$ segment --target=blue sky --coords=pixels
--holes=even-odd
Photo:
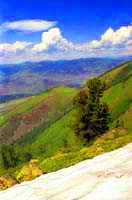
[[[50,59],[69,59],[83,57],[94,57],[131,55],[132,35],[132,14],[131,10],[132,6],[132,0],[127,0],[123,1],[115,0],[47,0],[24,0],[20,1],[16,0],[1,0],[0,3],[0,63],[8,63],[30,61],[36,61]]]

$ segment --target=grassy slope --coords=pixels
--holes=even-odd
[[[131,108],[132,94],[131,90],[132,86],[132,78],[131,74],[132,70],[132,61],[122,65],[104,74],[101,78],[103,79],[107,79],[107,83],[109,84],[109,88],[105,92],[103,99],[105,101],[109,104],[110,110],[112,114],[113,120],[113,124],[115,120],[120,119],[124,121],[124,126],[125,128],[117,129],[111,131],[100,138],[97,138],[90,147],[81,150],[75,151],[78,145],[79,149],[81,146],[78,142],[72,131],[69,126],[73,118],[74,111],[70,112],[44,130],[35,141],[33,141],[31,145],[32,153],[34,157],[38,157],[40,160],[40,166],[42,167],[43,171],[47,172],[54,171],[63,167],[69,166],[84,159],[91,158],[101,153],[113,150],[122,146],[132,141],[132,126],[131,121],[132,113]],[[72,150],[73,147],[74,152],[68,153],[64,153],[66,148]],[[44,157],[48,157],[51,156],[51,158],[44,159]],[[129,131],[125,129],[126,127]]]
[[[59,120],[57,121],[48,128],[43,131],[35,141],[34,141],[31,146],[33,156],[38,156],[43,155],[47,157],[52,155],[56,153],[57,151],[61,149],[62,151],[66,149],[73,150],[77,149],[79,147],[78,144],[77,138],[75,136],[70,126],[71,124],[71,122],[74,116],[74,112],[76,111],[71,111]],[[37,152],[36,150],[37,148]]]
[[[43,129],[47,127],[55,121],[60,118],[67,112],[72,109],[72,100],[77,91],[78,90],[73,88],[57,87],[59,88],[54,88],[47,91],[37,96],[33,96],[28,98],[24,101],[15,104],[16,106],[11,109],[0,116],[0,124],[1,128],[0,131],[1,139],[5,138],[4,139],[3,141],[5,141],[12,140],[15,132],[15,136],[17,139],[21,138],[22,133],[23,135],[22,139],[23,143],[31,141],[34,136],[38,135],[38,132],[42,131]],[[30,136],[25,139],[25,135],[29,134]],[[23,130],[23,133],[22,132],[21,130]]]
[[[128,61],[130,62],[127,62],[118,66],[113,69],[110,70],[106,72],[100,76],[101,79],[106,81],[107,85],[110,87],[120,82],[122,82],[126,80],[132,76],[132,61]]]
[[[103,79],[107,77],[108,81],[109,79],[109,84],[113,84],[112,87],[108,88],[105,92],[103,99],[103,101],[107,102],[110,108],[110,111],[112,115],[113,121],[112,125],[114,126],[114,120],[115,122],[118,118],[123,120],[125,123],[124,122],[124,127],[129,129],[131,132],[132,126],[131,121],[132,111],[129,109],[131,104],[132,98],[132,94],[131,90],[132,86],[132,77],[125,79],[131,74],[132,70],[132,63],[128,61],[128,63],[122,65],[108,72],[108,75],[106,72],[101,78]],[[69,148],[77,146],[76,140],[71,128],[70,127],[71,122],[73,119],[73,112],[71,112],[65,115],[65,116],[49,126],[48,128],[41,132],[40,136],[36,139],[37,140],[32,142],[32,149],[33,155],[38,156],[39,156],[41,151],[43,153],[47,156],[52,155],[60,149],[67,145],[68,149]],[[124,80],[126,80],[125,82],[124,84]],[[124,76],[121,75],[124,74]]]
[[[13,107],[10,111],[0,115],[0,126],[3,126],[11,117],[16,115],[19,114],[25,113],[29,111],[33,108],[39,104],[43,101],[45,100],[45,98],[50,96],[54,92],[61,93],[61,94],[65,99],[66,97],[67,96],[74,95],[74,94],[76,91],[77,90],[73,88],[59,87],[57,88],[52,89],[45,91],[47,92],[44,92],[37,96],[34,96],[26,98],[27,99],[21,102],[22,101],[18,100],[14,101],[15,107]]]
[[[103,101],[107,102],[109,104],[110,110],[112,114],[113,119],[116,119],[122,114],[128,110],[132,101],[132,91],[131,93],[132,85],[132,77],[128,79],[125,83],[124,85],[122,82],[121,82],[108,89],[105,93],[103,99]]]
[[[130,132],[132,129],[131,119],[132,113],[131,105],[132,103],[132,62],[125,63],[127,64],[122,65],[107,73],[102,77],[103,79],[106,77],[107,77],[109,81],[108,84],[112,86],[107,89],[104,94],[103,101],[107,102],[108,104],[112,115],[113,121],[119,119],[124,122],[123,123],[125,128],[129,128],[128,129]]]
[[[52,105],[55,116],[56,117],[57,117],[57,111],[61,112],[61,115],[57,118],[59,119],[54,121],[56,122],[54,124],[52,121],[54,117],[53,113],[48,113],[49,120],[48,123],[46,130],[45,130],[44,126],[35,128],[35,130],[29,134],[19,140],[19,144],[23,144],[21,145],[27,144],[22,148],[31,148],[32,155],[35,157],[40,157],[40,153],[44,153],[44,156],[52,155],[57,151],[64,146],[68,147],[76,148],[76,144],[75,137],[70,131],[71,130],[68,126],[69,126],[68,119],[70,120],[70,116],[71,116],[70,110],[72,109],[72,100],[74,95],[76,94],[77,90],[73,88],[58,87],[50,90],[39,95],[40,96],[35,96],[31,98],[29,98],[21,102],[17,101],[13,101],[11,104],[11,107],[8,107],[10,111],[6,113],[6,116],[8,116],[8,120],[12,117],[19,113],[24,114],[30,111],[32,111],[32,107],[36,107],[39,103],[45,101],[46,96],[53,96],[54,101],[50,102]],[[6,173],[5,172],[5,171],[2,167],[2,163],[1,154],[0,152],[0,174]],[[11,170],[11,172],[15,170],[10,169],[9,168],[9,172]],[[13,108],[15,110],[10,110],[10,108]],[[68,137],[67,135],[67,131],[69,135]],[[53,128],[51,125],[53,123]],[[39,134],[40,132],[40,136],[39,138]],[[50,122],[51,119],[51,124]],[[35,143],[33,142],[36,141]]]
[[[94,140],[92,145],[77,151],[69,153],[64,153],[58,150],[58,153],[53,152],[55,155],[40,162],[41,167],[44,172],[48,172],[55,171],[64,167],[70,166],[85,159],[92,158],[95,156],[121,147],[132,141],[132,125],[131,121],[132,117],[132,79],[132,61],[122,65],[110,71],[102,76],[101,78],[105,80],[107,76],[107,81],[109,88],[105,92],[103,99],[103,101],[107,102],[109,105],[113,120],[112,126],[114,127],[115,121],[119,119],[123,120],[125,126],[118,129],[114,129],[110,131],[101,137]],[[42,141],[51,142],[53,149],[55,144],[56,147],[55,139],[62,142],[62,138],[59,140],[58,137],[58,132],[66,134],[65,138],[69,133],[73,136],[73,132],[66,127],[62,125],[64,121],[60,120],[55,124],[52,125],[49,129],[44,131],[41,136],[41,139],[36,141],[36,143],[39,147],[39,142],[42,138]],[[73,118],[72,112],[69,116],[70,122]],[[54,135],[54,137],[50,139],[50,135]],[[57,131],[54,130],[57,124]],[[67,123],[67,118],[66,121]]]
[[[105,74],[105,78],[107,76],[109,83],[113,84],[112,87],[108,88],[105,92],[104,94],[103,101],[107,102],[110,108],[110,111],[112,115],[113,121],[112,126],[114,126],[114,122],[118,119],[122,119],[124,122],[124,127],[129,129],[129,133],[131,131],[132,127],[131,120],[132,112],[130,108],[131,107],[132,97],[132,91],[131,93],[132,85],[132,77],[128,76],[131,74],[132,70],[132,63],[128,62],[127,64],[124,64],[112,70]],[[64,146],[64,141],[68,141],[68,145],[71,136],[71,144],[75,144],[72,130],[69,127],[71,121],[72,121],[73,117],[73,113],[71,112],[61,119],[59,120],[54,124],[53,124],[47,129],[42,132],[40,136],[32,145],[33,149],[38,149],[39,147],[40,146],[45,147],[45,145],[50,145],[48,146],[52,148],[44,148],[45,153],[50,155],[55,153],[58,150]],[[126,81],[126,77],[128,77],[127,79]],[[125,84],[124,82],[125,79]]]
[[[75,164],[81,161],[86,159],[90,159],[98,155],[102,154],[106,152],[109,152],[118,148],[122,147],[127,144],[131,142],[132,142],[132,135],[131,133],[127,133],[126,129],[114,129],[105,134],[101,137],[94,140],[93,144],[88,147],[81,148],[80,150],[68,153],[64,153],[60,152],[56,153],[55,155],[49,158],[41,160],[39,165],[44,173],[46,172],[47,173],[51,172],[70,166]]]
[[[128,62],[115,68],[102,75],[101,78],[106,80],[106,81],[109,86],[112,85],[112,87],[109,87],[105,93],[103,100],[107,102],[109,104],[110,110],[112,114],[113,119],[115,120],[123,114],[126,119],[128,114],[127,110],[129,109],[132,99],[132,95],[131,91],[132,85],[132,79],[131,75],[132,69],[132,62]],[[61,94],[61,99],[63,96],[63,101],[67,100],[66,98],[71,96],[71,100],[74,95],[75,95],[76,91],[75,89],[60,87],[43,93],[38,96],[34,96],[31,98],[26,98],[28,99],[23,102],[15,104],[17,105],[17,106],[8,112],[2,115],[0,119],[0,124],[2,125],[11,118],[16,115],[26,113],[30,111],[36,106],[45,100],[45,98],[49,96],[55,90]],[[48,133],[54,132],[54,138],[56,133],[56,136],[58,133],[63,131],[68,133],[71,130],[65,126],[61,125],[63,120],[59,120],[61,121],[57,121],[55,125],[53,123],[53,129],[52,126],[52,122],[48,129],[42,130],[44,129],[39,127],[34,131],[33,135],[35,135],[39,132],[41,134],[40,138],[43,135],[51,135]],[[23,143],[28,143],[29,139],[33,144],[34,140],[30,137],[33,136],[29,134],[29,136],[27,136],[23,139]],[[37,140],[34,145],[39,146],[39,141],[41,141],[42,140],[38,138],[38,142]],[[129,128],[131,128],[131,126],[129,123]],[[42,139],[43,142],[46,139]],[[67,101],[67,107],[68,105],[69,101],[68,103]],[[57,130],[58,131],[53,131],[53,130]],[[64,111],[62,108],[62,112]],[[48,142],[46,138],[47,144]],[[130,116],[130,111],[129,114]],[[49,130],[51,129],[52,131]]]

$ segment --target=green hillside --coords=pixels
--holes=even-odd
[[[11,143],[29,134],[34,136],[36,133],[36,131],[38,135],[38,128],[40,133],[40,131],[41,131],[60,118],[66,113],[72,109],[72,100],[77,91],[76,89],[71,88],[57,87],[59,88],[54,88],[47,91],[37,96],[35,96],[29,97],[22,101],[17,100],[13,104],[13,101],[10,108],[8,108],[7,112],[1,113],[0,118],[0,137],[1,143]]]
[[[74,134],[70,126],[71,124],[71,120],[73,119],[75,111],[72,111],[70,112],[64,116],[59,120],[54,123],[49,127],[42,132],[36,140],[32,143],[31,147],[32,153],[34,157],[38,156],[43,155],[47,157],[52,155],[56,153],[58,150],[67,151],[68,149],[71,151],[79,148],[77,141],[77,139]],[[36,150],[37,148],[37,152]]]
[[[9,111],[4,114],[1,114],[0,117],[0,126],[2,126],[12,117],[18,114],[22,114],[32,110],[33,108],[44,101],[45,99],[50,101],[50,97],[54,96],[52,95],[57,95],[55,96],[54,100],[56,100],[55,98],[66,98],[67,96],[71,96],[75,94],[76,89],[63,87],[60,87],[52,89],[46,91],[46,92],[41,93],[40,95],[36,96],[27,97],[26,99],[21,100],[17,100],[11,103],[14,104],[14,107]]]
[[[112,127],[113,129],[116,125],[116,121],[119,119],[121,122],[120,128],[125,128],[129,130],[126,132],[131,132],[132,126],[131,122],[132,110],[131,111],[132,93],[131,91],[132,87],[132,76],[129,77],[132,71],[132,62],[128,62],[128,63],[122,65],[110,71],[101,77],[103,80],[105,75],[108,79],[110,84],[111,81],[111,87],[110,87],[106,90],[102,99],[102,101],[104,101],[108,103],[112,117],[111,129]],[[64,117],[59,120],[43,131],[37,139],[37,140],[32,143],[33,150],[34,149],[38,149],[40,145],[44,151],[46,155],[50,155],[55,153],[55,152],[63,147],[65,143],[67,144],[68,148],[72,147],[76,147],[79,143],[76,143],[74,134],[71,129],[70,126],[72,119],[73,121],[74,115],[75,110],[74,112],[67,113]],[[53,147],[51,148],[46,148],[46,145],[50,147]],[[123,77],[120,79],[119,81],[119,77]],[[124,76],[121,75],[124,73]],[[79,149],[82,146],[80,145]],[[127,76],[127,81],[126,79]],[[72,144],[71,146],[69,145]]]
[[[119,67],[118,67],[102,76],[103,79],[107,77],[108,83],[109,84],[111,84],[111,88],[110,86],[105,92],[103,99],[103,101],[107,102],[109,106],[113,121],[115,121],[119,118],[122,122],[124,127],[129,129],[131,132],[132,127],[131,120],[131,114],[132,92],[132,62],[127,62],[129,63],[124,64]],[[126,120],[127,118],[127,122]]]
[[[77,139],[71,127],[72,122],[74,119],[74,114],[76,111],[73,107],[72,102],[73,98],[77,92],[77,89],[60,87],[52,89],[37,96],[32,97],[25,100],[21,102],[18,101],[17,106],[11,110],[8,109],[8,111],[1,115],[1,126],[7,126],[12,122],[11,119],[19,115],[22,117],[18,126],[19,127],[22,122],[30,123],[31,126],[35,122],[37,125],[33,127],[31,131],[21,137],[17,138],[16,143],[22,146],[22,151],[25,152],[28,150],[31,155],[31,159],[38,159],[40,168],[42,168],[43,172],[47,172],[54,171],[63,167],[66,167],[85,159],[91,158],[99,154],[116,149],[132,141],[132,125],[131,121],[132,117],[132,62],[128,62],[124,64],[119,66],[108,72],[99,77],[107,82],[107,88],[104,93],[102,100],[108,104],[112,118],[110,125],[110,131],[102,136],[94,139],[92,143],[87,146],[81,141]],[[38,119],[43,118],[42,123],[38,123],[36,118],[30,121],[27,115],[31,116],[34,112],[34,110],[37,111],[37,117]],[[12,169],[8,169],[8,172],[13,173],[17,170],[19,174],[19,168],[24,164],[25,160],[22,160],[17,168]],[[48,104],[50,109],[41,111],[43,106]],[[2,167],[2,159],[0,156],[0,163]],[[0,174],[4,173],[2,170]]]
[[[108,103],[112,117],[111,129],[112,128],[116,126],[116,121],[119,119],[121,122],[121,128],[126,128],[130,133],[132,128],[131,120],[132,112],[130,108],[131,108],[132,95],[131,91],[132,85],[132,77],[127,78],[127,79],[124,83],[124,77],[128,77],[132,70],[132,62],[128,62],[128,63],[122,65],[110,71],[101,77],[103,80],[105,75],[108,79],[110,84],[111,81],[112,86],[107,89],[104,94],[102,101],[104,101]],[[52,123],[49,127],[45,129],[40,133],[38,138],[32,141],[32,146],[31,144],[32,152],[33,156],[39,156],[43,154],[46,156],[52,155],[60,149],[61,149],[65,146],[71,150],[74,149],[79,148],[83,145],[77,142],[76,138],[71,128],[70,127],[72,121],[74,117],[74,112],[76,111],[72,111],[67,113],[63,117],[59,119],[54,123]],[[125,72],[123,77],[119,82],[119,77],[123,75],[124,70]],[[114,83],[117,82],[116,84]]]
[[[116,84],[121,82],[124,83],[132,76],[132,61],[128,61],[130,62],[127,62],[116,67],[115,68],[110,70],[106,72],[100,76],[101,79],[106,81],[108,87],[112,87],[113,85],[117,85]]]

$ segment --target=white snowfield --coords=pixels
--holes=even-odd
[[[0,200],[132,200],[132,143],[124,147],[115,151],[98,156],[93,159],[84,161],[71,167],[57,171],[57,172],[47,174],[40,177],[34,180],[29,182],[25,182],[19,185],[17,185],[5,191],[0,192]]]

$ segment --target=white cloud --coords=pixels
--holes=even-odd
[[[47,31],[43,32],[42,35],[41,42],[39,43],[33,44],[26,42],[20,42],[18,41],[12,44],[8,43],[6,43],[0,44],[0,63],[11,63],[15,62],[34,61],[47,60],[67,59],[71,59],[85,57],[96,57],[111,56],[115,56],[132,55],[132,25],[128,25],[130,26],[123,26],[116,30],[109,28],[101,35],[99,40],[93,40],[89,42],[87,42],[83,44],[77,44],[73,43],[65,38],[62,34],[59,28],[52,28]]]
[[[56,25],[57,22],[52,21],[40,20],[18,20],[20,21],[6,22],[0,25],[0,29],[3,31],[13,30],[24,31],[34,32],[47,30],[52,27]]]
[[[115,47],[124,46],[124,47],[128,45],[131,45],[132,43],[132,25],[128,25],[130,26],[123,26],[118,29],[115,32],[112,28],[108,28],[104,34],[102,35],[100,40],[94,40],[90,42],[83,45],[80,45],[79,48],[80,50],[93,49],[101,48],[103,47],[107,49]]]
[[[48,32],[43,32],[42,35],[42,39],[41,43],[34,45],[33,50],[34,51],[39,52],[47,50],[52,47],[63,50],[67,50],[73,48],[73,44],[63,37],[59,28],[53,28],[47,31]]]
[[[4,43],[0,44],[0,54],[4,55],[5,54],[12,53],[13,54],[18,52],[19,51],[26,50],[24,49],[28,47],[32,44],[28,42],[23,42],[17,41],[14,43]]]
[[[104,42],[109,43],[112,45],[119,45],[123,43],[126,43],[132,39],[132,26],[124,26],[115,31],[111,28],[110,28],[103,34],[101,38],[101,42],[105,44],[106,43]]]

